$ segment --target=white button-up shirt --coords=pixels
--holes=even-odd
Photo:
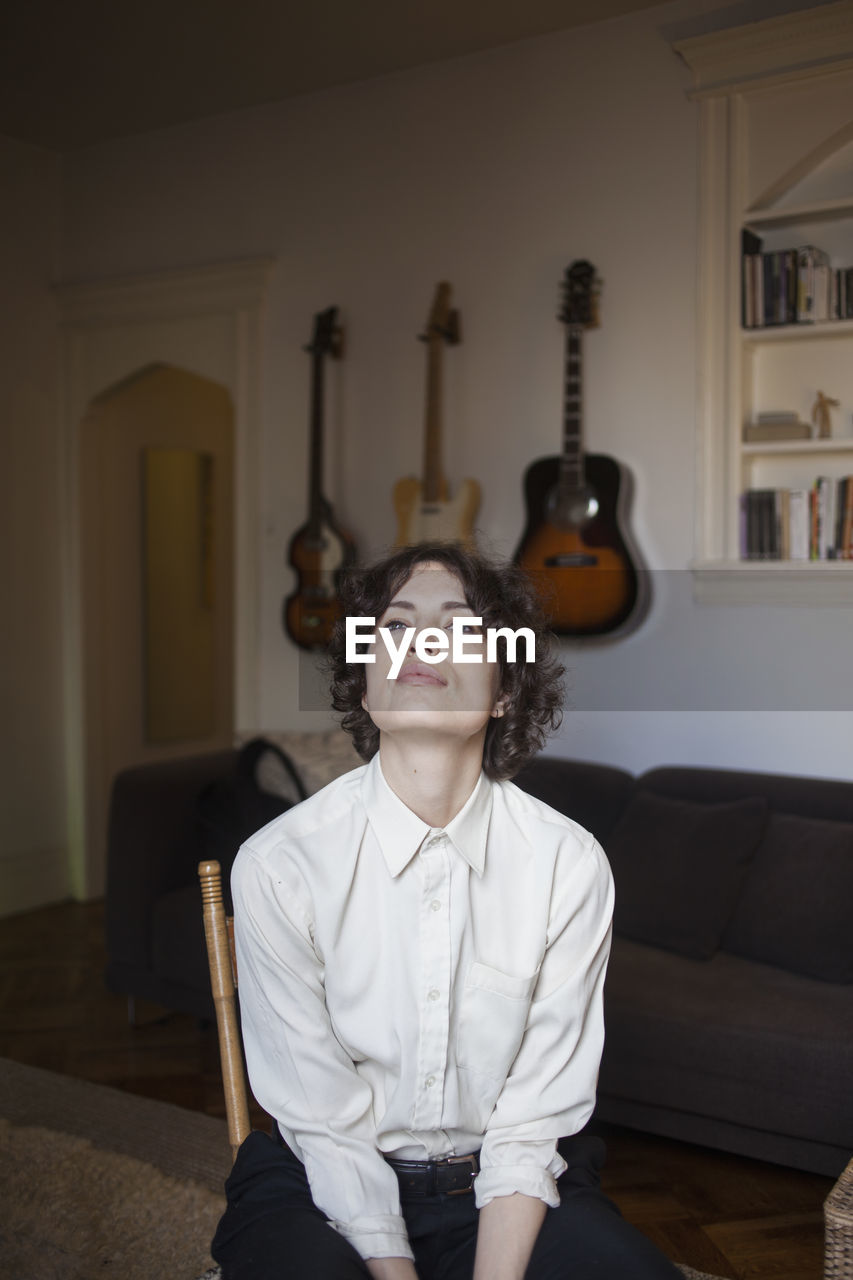
[[[345,775],[256,833],[240,850],[232,875],[243,1040],[252,1090],[304,1164],[315,1203],[364,1257],[412,1256],[400,1207],[397,1179],[382,1155],[426,1160],[481,1149],[475,1203],[518,1192],[558,1205],[555,1180],[565,1167],[555,1141],[580,1129],[592,1111],[603,1038],[602,990],[610,940],[613,883],[601,847],[586,830],[510,783],[480,779],[464,807],[445,829],[430,828],[393,793],[382,775],[378,754],[368,765]]]

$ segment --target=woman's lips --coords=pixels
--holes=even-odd
[[[404,667],[397,678],[398,683],[417,685],[432,685],[445,686],[447,682],[434,669],[427,665],[412,664]]]

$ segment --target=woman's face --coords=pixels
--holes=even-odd
[[[391,733],[432,731],[440,735],[470,737],[484,735],[490,717],[504,713],[498,695],[500,670],[498,664],[485,662],[485,644],[467,643],[467,656],[482,655],[482,661],[453,661],[453,619],[466,637],[483,634],[481,626],[465,626],[464,618],[474,616],[458,577],[437,561],[418,564],[376,622],[375,663],[366,665],[366,691],[361,703],[381,732]],[[420,660],[414,648],[419,633],[426,628],[434,628],[447,636],[447,652],[442,661],[432,664]],[[396,648],[402,644],[407,627],[415,630],[400,658],[394,660],[377,629],[387,627]],[[429,656],[440,652],[436,643],[429,644],[425,637],[421,646]],[[397,671],[396,678],[389,678],[392,669]]]

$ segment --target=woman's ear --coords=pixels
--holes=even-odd
[[[506,708],[506,699],[505,695],[501,695],[497,700],[492,710],[491,715],[494,718],[499,718],[504,716]]]

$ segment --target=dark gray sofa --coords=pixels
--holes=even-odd
[[[625,804],[625,778],[597,777],[600,788],[612,787],[612,812],[588,815],[613,864],[617,901],[613,947],[605,994],[606,1039],[595,1115],[600,1119],[830,1175],[838,1175],[853,1152],[853,783],[701,768],[656,768],[633,781]],[[576,764],[539,758],[516,780],[557,808],[571,814]],[[687,886],[679,878],[679,862],[692,870]],[[605,789],[595,803],[607,807]],[[589,776],[583,784],[590,805]],[[659,911],[657,898],[669,899]]]
[[[517,783],[596,833],[612,860],[617,896],[614,942],[605,995],[606,1037],[595,1118],[834,1176],[853,1150],[853,783],[701,768],[659,768],[638,777],[607,766],[539,756],[518,775]],[[196,808],[200,790],[233,767],[237,753],[220,754],[128,770],[115,780],[110,819],[106,916],[109,987],[205,1017],[211,1012],[194,867],[207,851]]]

